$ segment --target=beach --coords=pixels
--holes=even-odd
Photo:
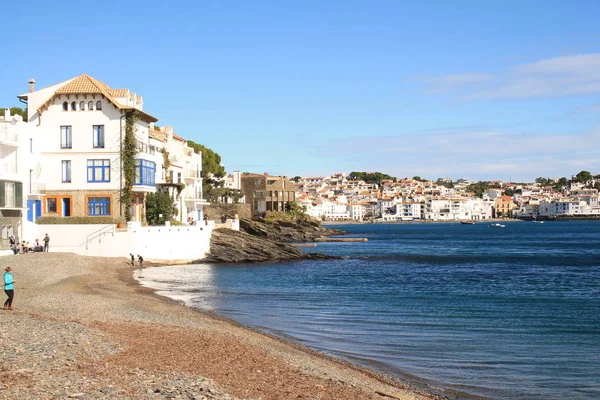
[[[168,399],[427,399],[436,397],[411,386],[341,360],[329,357],[305,347],[262,333],[209,313],[198,311],[154,294],[150,290],[140,287],[132,277],[133,269],[126,259],[87,257],[64,253],[35,253],[0,258],[0,268],[12,267],[15,280],[14,311],[0,310],[0,399],[47,399],[68,398],[91,399]]]

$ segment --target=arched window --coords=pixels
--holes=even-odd
[[[81,111],[85,110],[85,102],[83,101],[81,101],[79,105],[79,110]]]
[[[93,101],[89,101],[88,104],[88,110],[93,110]]]
[[[74,100],[71,104],[71,110],[74,111],[76,110],[76,103]]]
[[[101,101],[97,101],[96,104],[96,109],[98,110],[102,110],[102,103]]]
[[[65,101],[62,106],[63,106],[63,111],[68,111],[68,103]]]

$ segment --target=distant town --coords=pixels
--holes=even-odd
[[[377,183],[368,181],[377,180],[377,173],[337,173],[327,177],[307,177],[298,179],[298,204],[306,207],[306,213],[316,218],[328,221],[345,220],[406,221],[420,220],[437,221],[467,220],[472,221],[497,218],[546,219],[570,217],[600,217],[600,208],[598,200],[598,188],[600,184],[600,176],[582,171],[569,179],[563,177],[558,179],[540,178],[531,183],[513,183],[500,181],[484,182],[475,182],[465,178],[454,181],[448,178],[439,178],[435,181],[424,180],[419,177],[396,179],[381,179]]]
[[[585,170],[569,178],[538,178],[532,183],[515,183],[499,181],[477,182],[464,178],[453,181],[447,177],[431,181],[418,177],[398,179],[378,172],[372,173],[362,172],[338,173],[328,176],[288,178],[256,174],[243,173],[237,176],[230,175],[226,177],[228,187],[236,188],[235,181],[242,182],[239,187],[244,196],[241,200],[251,204],[253,213],[258,214],[274,210],[280,210],[291,200],[308,215],[323,221],[369,221],[380,222],[403,221],[477,221],[498,218],[514,218],[535,220],[569,218],[599,218],[600,214],[598,190],[600,186],[600,175],[593,175]],[[264,178],[261,188],[242,183],[251,180],[259,182],[258,178]]]

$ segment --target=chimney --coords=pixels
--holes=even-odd
[[[29,84],[29,92],[32,93],[35,91],[35,85],[36,81],[32,78],[30,78],[28,82]]]
[[[163,129],[166,134],[167,140],[169,141],[173,139],[173,127],[171,126],[165,126]]]
[[[8,108],[7,107],[4,111],[4,119],[5,121],[9,121],[10,117],[10,109]]]
[[[264,172],[264,176],[268,176],[269,175],[268,172]]]
[[[155,130],[155,125],[152,121],[152,123],[149,123],[149,130]]]

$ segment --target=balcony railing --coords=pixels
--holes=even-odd
[[[197,179],[201,177],[200,171],[198,171],[194,169],[185,169],[184,172],[184,177],[186,178],[190,178]]]
[[[31,183],[30,186],[31,193],[45,193],[46,191],[46,184],[44,183]]]
[[[9,163],[0,163],[0,175],[13,174],[17,174],[19,171],[17,165]]]
[[[3,122],[1,123],[0,124],[0,143],[5,144],[17,145],[18,143],[18,134],[12,128],[11,130],[12,125],[4,122]]]

